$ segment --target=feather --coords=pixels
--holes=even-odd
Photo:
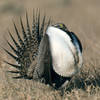
[[[11,65],[11,66],[20,70],[21,68],[22,67],[14,64],[12,64],[6,61],[4,61],[6,64]]]
[[[20,43],[23,48],[24,46],[24,44],[20,36],[17,28],[14,22],[13,22],[16,33],[17,36]]]
[[[19,55],[19,54],[17,50],[7,41],[7,42],[9,46],[18,57]]]
[[[17,61],[18,61],[18,58],[11,53],[7,50],[4,48],[3,48],[5,52],[9,54],[11,57]]]

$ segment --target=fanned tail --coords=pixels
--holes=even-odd
[[[20,32],[19,31],[14,21],[13,22],[15,31],[17,38],[17,42],[10,32],[9,30],[8,32],[13,42],[16,47],[13,46],[13,44],[11,44],[8,40],[7,43],[11,49],[12,49],[13,53],[9,52],[8,50],[4,48],[5,52],[6,52],[19,64],[15,64],[17,65],[7,62],[9,61],[3,61],[6,63],[17,69],[19,71],[8,71],[12,73],[18,73],[16,72],[20,73],[20,76],[15,77],[13,77],[17,79],[20,78],[24,78],[29,79],[33,78],[27,75],[28,71],[28,69],[32,63],[36,58],[38,53],[38,48],[42,38],[44,34],[45,30],[48,26],[50,24],[50,20],[46,21],[46,16],[45,16],[42,18],[40,18],[40,12],[38,9],[35,15],[33,11],[33,18],[32,27],[32,31],[30,27],[27,11],[26,14],[26,31],[23,24],[22,18],[20,16],[20,24],[22,32],[22,33],[18,33]],[[22,34],[22,38],[21,35],[21,34]]]

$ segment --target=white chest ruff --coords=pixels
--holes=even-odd
[[[52,56],[53,68],[56,73],[64,77],[68,77],[71,76],[76,73],[74,58],[72,51],[72,49],[74,49],[73,45],[72,45],[70,37],[64,32],[58,29],[53,27],[49,27],[49,29],[48,29],[46,34],[48,34],[50,42],[51,54]]]

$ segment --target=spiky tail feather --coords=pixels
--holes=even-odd
[[[17,74],[18,73],[21,75],[17,77],[13,77],[16,78],[26,78],[31,79],[32,77],[27,75],[28,71],[29,68],[33,61],[35,60],[38,53],[38,48],[44,33],[46,28],[48,27],[50,23],[50,18],[47,22],[46,20],[46,16],[44,16],[41,20],[40,16],[40,12],[38,10],[35,15],[33,11],[33,18],[32,29],[31,31],[28,19],[28,15],[26,11],[26,20],[27,24],[26,31],[23,24],[22,18],[20,16],[20,25],[22,30],[23,40],[21,37],[16,25],[15,22],[13,22],[15,30],[16,36],[17,34],[18,41],[16,41],[10,32],[9,30],[8,32],[12,40],[16,47],[15,49],[14,46],[10,43],[7,41],[8,44],[10,48],[11,48],[15,55],[14,55],[6,49],[4,49],[8,54],[9,55],[18,63],[18,65],[12,64],[6,61],[4,62],[12,66],[18,70]],[[13,73],[13,71],[8,71],[11,72]],[[19,45],[18,43],[19,41]],[[14,72],[15,74],[15,71]]]

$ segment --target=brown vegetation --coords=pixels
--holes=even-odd
[[[0,52],[0,100],[52,100],[99,100],[100,98],[100,52],[99,54],[100,48],[100,20],[100,16],[99,12],[100,8],[100,1],[98,0],[6,0],[0,0]],[[61,96],[61,92],[53,89],[49,86],[41,83],[30,80],[20,79],[14,80],[16,79],[12,79],[12,76],[16,76],[16,74],[7,72],[7,71],[12,70],[17,70],[13,68],[2,62],[2,59],[9,60],[7,61],[14,62],[10,57],[6,55],[6,54],[1,48],[1,47],[5,47],[9,49],[5,40],[6,37],[9,40],[6,29],[7,31],[8,27],[12,32],[13,33],[14,31],[12,23],[12,18],[14,19],[17,24],[17,25],[20,30],[19,23],[19,16],[23,16],[24,18],[25,12],[26,8],[27,9],[30,20],[30,25],[32,22],[31,23],[32,16],[32,12],[33,8],[40,8],[42,15],[45,11],[47,16],[51,16],[54,21],[57,22],[62,22],[67,26],[69,30],[75,32],[80,39],[82,43],[83,47],[83,51],[84,62],[83,67],[80,73],[77,74],[71,81],[68,85],[66,89],[66,92],[63,93],[63,96]]]

